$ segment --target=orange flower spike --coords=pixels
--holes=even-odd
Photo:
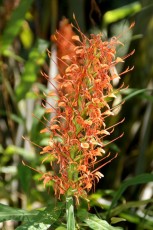
[[[125,57],[116,57],[116,47],[121,44],[117,38],[113,38],[109,41],[102,41],[102,34],[96,35],[92,35],[89,39],[81,32],[78,26],[75,29],[79,32],[80,36],[76,35],[72,31],[68,34],[71,35],[69,42],[67,36],[64,40],[64,32],[57,32],[56,37],[56,43],[58,46],[58,53],[63,52],[59,56],[59,63],[61,63],[61,75],[57,77],[59,98],[58,99],[56,111],[56,118],[50,121],[50,127],[42,130],[42,133],[47,131],[51,134],[50,141],[51,145],[44,147],[42,153],[53,155],[57,160],[59,168],[58,172],[52,167],[53,174],[43,174],[44,185],[51,180],[54,181],[54,189],[58,199],[62,195],[70,194],[76,198],[77,204],[79,203],[79,197],[87,199],[87,194],[95,185],[95,181],[99,181],[104,175],[98,171],[100,169],[112,160],[108,159],[106,163],[101,164],[96,167],[97,163],[101,163],[106,157],[104,147],[106,146],[103,142],[104,138],[112,133],[117,124],[112,127],[106,127],[106,117],[114,115],[108,103],[111,97],[115,97],[112,82],[113,78],[119,77],[123,73],[115,75],[114,69],[116,65],[124,60],[128,55]],[[68,64],[63,67],[60,58]],[[125,72],[130,71],[129,67]],[[69,46],[69,50],[65,47]],[[47,110],[49,113],[49,108]]]

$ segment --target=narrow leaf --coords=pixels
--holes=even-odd
[[[124,101],[130,100],[131,99],[136,96],[140,94],[144,94],[147,90],[148,91],[147,89],[128,89],[120,91],[124,94],[128,94],[125,98],[124,96]]]
[[[143,184],[153,181],[153,174],[150,174],[147,173],[143,174],[136,176],[135,177],[124,181],[121,185],[118,190],[115,194],[108,212],[110,212],[110,211],[115,205],[122,195],[125,190],[130,186],[134,185]]]

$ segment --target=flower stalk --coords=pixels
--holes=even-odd
[[[67,196],[66,199],[66,215],[67,219],[66,217],[67,221],[67,230],[75,230],[75,224],[74,209],[74,204],[73,197],[71,196]]]

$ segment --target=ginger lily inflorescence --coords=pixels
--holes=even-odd
[[[54,114],[48,123],[46,128],[40,132],[48,132],[50,136],[48,144],[42,149],[41,154],[46,155],[45,159],[50,161],[51,168],[50,171],[42,174],[42,178],[45,185],[52,180],[55,194],[59,198],[63,195],[75,197],[77,205],[79,202],[79,198],[87,199],[87,194],[94,185],[96,181],[98,182],[104,175],[99,171],[103,166],[111,161],[113,157],[104,163],[101,161],[108,159],[108,154],[105,153],[105,148],[104,139],[113,132],[113,127],[106,127],[106,118],[114,115],[109,103],[115,96],[115,92],[120,91],[113,88],[113,80],[117,78],[122,74],[129,71],[129,68],[121,74],[117,74],[115,67],[118,63],[123,62],[125,58],[131,54],[121,58],[116,56],[116,50],[117,46],[122,44],[116,36],[108,41],[104,41],[101,34],[96,35],[92,34],[88,39],[80,30],[77,26],[78,35],[73,35],[70,44],[72,52],[61,57],[58,61],[65,65],[64,70],[53,79],[56,83],[55,92],[50,92],[47,96],[53,96],[58,95],[57,103],[56,107],[46,104],[46,112]],[[58,31],[55,38],[57,45],[62,43],[63,37]],[[43,74],[47,79],[47,74]]]

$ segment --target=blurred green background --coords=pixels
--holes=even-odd
[[[122,91],[118,98],[114,101],[114,105],[119,103],[124,100],[126,102],[121,106],[120,111],[116,111],[117,116],[108,120],[108,125],[111,125],[125,117],[125,121],[117,127],[111,138],[112,139],[124,132],[124,136],[108,147],[112,153],[118,152],[118,158],[101,170],[105,177],[97,184],[95,195],[91,195],[91,203],[93,207],[98,206],[97,211],[103,214],[105,207],[105,203],[111,199],[113,192],[117,190],[126,178],[132,178],[143,173],[151,173],[153,169],[153,83],[153,4],[152,0],[143,0],[139,1],[127,0],[0,0],[0,203],[29,210],[44,206],[49,202],[54,202],[54,196],[51,188],[49,193],[43,186],[38,174],[22,164],[22,160],[32,167],[37,169],[45,170],[45,166],[41,164],[42,159],[39,154],[40,149],[32,144],[32,142],[42,146],[47,143],[48,137],[39,133],[44,126],[40,121],[44,114],[44,110],[41,104],[43,98],[43,94],[47,89],[48,86],[46,80],[41,76],[40,71],[50,72],[52,64],[47,55],[46,49],[52,50],[51,36],[59,26],[60,20],[64,17],[68,18],[70,22],[74,23],[73,18],[74,13],[80,27],[85,34],[96,33],[102,32],[104,39],[108,39],[112,36],[122,34],[121,39],[126,46],[118,49],[118,55],[121,56],[135,49],[135,54],[127,59],[124,65],[118,66],[118,72],[134,65],[134,70],[123,76],[116,86],[120,86],[124,82],[129,88]],[[121,197],[119,205],[125,204],[129,202],[129,206],[124,205],[114,214],[127,219],[123,224],[124,229],[153,229],[153,208],[152,204],[153,192],[153,182],[138,185],[129,186]],[[13,225],[5,224],[0,225],[2,228],[13,229]],[[134,20],[137,25],[130,31],[127,29]],[[139,202],[145,199],[149,201],[144,204]],[[32,141],[31,142],[23,140],[22,136]],[[37,120],[32,114],[39,118]],[[91,211],[95,211],[94,207]]]

